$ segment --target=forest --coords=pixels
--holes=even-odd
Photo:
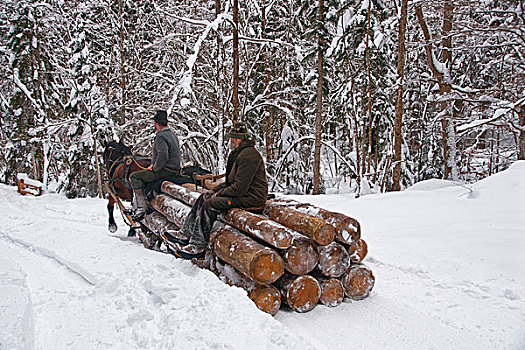
[[[210,1],[176,0],[0,0],[0,183],[15,184],[17,173],[25,173],[47,185],[52,183],[69,198],[102,195],[105,170],[101,155],[108,140],[119,140],[132,147],[134,154],[149,155],[155,133],[151,119],[157,109],[168,110],[170,126],[180,138],[184,164],[198,164],[218,174],[224,171],[228,145],[224,136],[234,121],[245,121],[265,160],[270,190],[297,194],[345,191],[359,195],[402,190],[421,180],[440,178],[468,184],[508,168],[514,161],[525,158],[525,4],[517,0],[309,0],[214,0]]]

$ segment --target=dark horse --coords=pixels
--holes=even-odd
[[[148,167],[151,162],[149,157],[139,156],[133,156],[130,149],[122,141],[118,142],[112,141],[106,144],[105,150],[103,156],[105,166],[108,180],[107,181],[110,188],[117,197],[131,202],[133,198],[133,191],[131,186],[128,181],[130,174]],[[115,222],[113,213],[114,209],[115,199],[110,194],[107,206],[109,217],[108,231],[113,232],[117,231],[117,226]],[[130,226],[129,235],[134,235],[134,227]]]
[[[133,191],[131,186],[128,181],[131,173],[142,170],[150,165],[151,161],[149,157],[141,156],[133,156],[130,149],[122,142],[112,141],[106,144],[103,157],[107,175],[107,182],[112,192],[119,198],[131,202],[133,198]],[[195,175],[211,174],[211,172],[202,168],[197,165],[182,168],[180,174],[172,178],[167,179],[177,184],[192,183],[202,186],[201,181],[195,179]],[[118,229],[113,216],[115,200],[110,194],[107,207],[109,216],[108,231],[114,232]],[[146,192],[158,190],[160,186],[160,182],[151,186],[146,188]],[[129,222],[130,228],[127,236],[133,236],[136,230]]]

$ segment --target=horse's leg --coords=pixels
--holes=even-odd
[[[132,237],[136,235],[136,231],[134,227],[130,226],[128,233],[128,237]]]
[[[107,207],[109,216],[109,219],[108,230],[113,233],[117,231],[117,226],[115,222],[113,213],[114,211],[114,207],[115,201],[113,197],[109,195],[109,199]]]

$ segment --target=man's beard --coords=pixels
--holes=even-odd
[[[230,151],[234,151],[236,148],[236,147],[232,140],[230,138],[229,147]]]

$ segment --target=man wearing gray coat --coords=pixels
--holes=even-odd
[[[168,127],[167,112],[162,110],[158,110],[153,118],[156,131],[156,135],[153,146],[152,164],[144,170],[135,172],[130,175],[129,181],[134,191],[134,198],[133,219],[137,221],[141,220],[146,213],[148,204],[144,193],[144,189],[147,184],[164,178],[169,178],[180,174],[181,153],[178,139],[174,132]]]

